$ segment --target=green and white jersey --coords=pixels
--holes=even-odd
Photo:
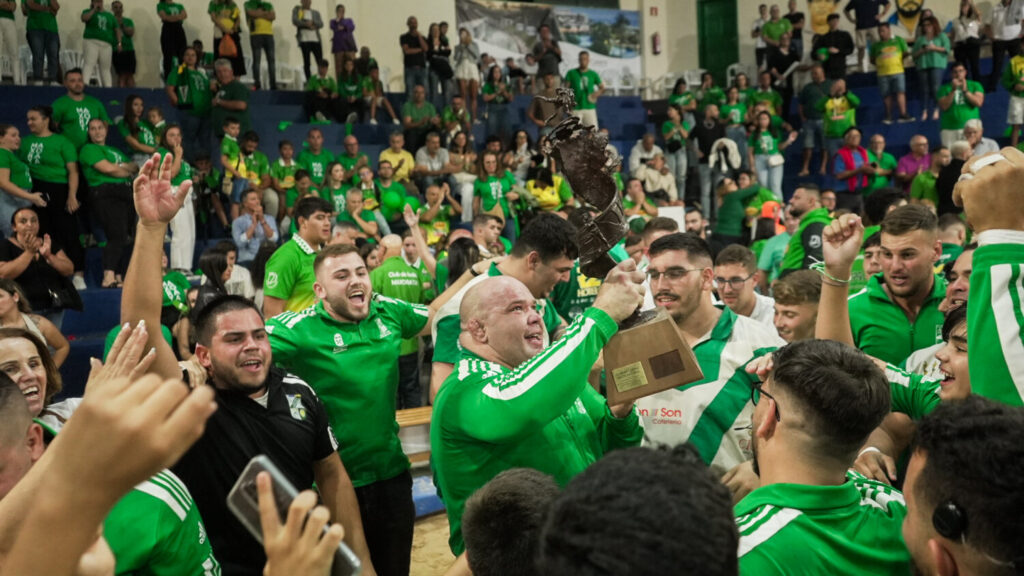
[[[450,527],[449,546],[457,556],[464,548],[461,530],[461,519],[466,499],[500,472],[517,467],[533,468],[551,476],[562,486],[606,453],[617,448],[639,445],[642,436],[636,412],[620,420],[612,415],[605,400],[588,384],[587,377],[602,348],[617,330],[617,324],[603,311],[591,307],[571,324],[562,338],[514,370],[482,359],[467,352],[441,387],[434,404],[431,429],[431,454],[436,486],[446,506]]]
[[[409,468],[409,462],[402,449],[398,436],[399,427],[395,418],[398,377],[398,361],[402,339],[416,336],[426,324],[429,314],[427,307],[374,294],[370,304],[368,317],[357,323],[336,321],[326,312],[322,302],[296,313],[287,311],[268,320],[267,327],[275,363],[306,381],[321,398],[340,446],[339,453],[355,488],[398,476]]]
[[[944,316],[938,308],[945,295],[946,283],[942,277],[935,276],[933,287],[914,321],[910,321],[900,306],[893,302],[882,286],[882,275],[878,274],[868,280],[866,287],[849,298],[848,305],[853,339],[856,347],[867,354],[892,364],[902,364],[914,351],[933,346],[942,341],[941,332]]]
[[[750,400],[752,384],[757,378],[746,373],[744,367],[751,358],[786,344],[776,331],[750,318],[737,315],[725,307],[718,322],[711,331],[691,346],[705,379],[678,388],[664,391],[638,400],[637,407],[645,429],[645,444],[661,444],[673,446],[686,442],[692,443],[712,470],[719,475],[752,458],[750,432],[746,427],[751,424],[752,406]]]
[[[590,278],[584,275],[580,270],[579,260],[577,259],[574,264],[568,281],[557,284],[550,294],[550,300],[554,305],[559,315],[571,322],[592,305],[602,284],[602,278]]]
[[[313,263],[316,257],[316,251],[296,233],[291,239],[275,251],[267,263],[265,275],[264,290],[265,295],[285,300],[285,311],[298,312],[312,305],[316,299],[312,289],[315,278]]]
[[[458,340],[461,332],[461,326],[459,313],[462,299],[470,288],[488,277],[503,275],[495,263],[489,267],[486,275],[482,274],[469,282],[436,312],[431,328],[434,345],[433,361],[454,364],[461,358],[462,350]],[[543,346],[548,346],[561,324],[562,320],[553,304],[546,298],[539,301],[543,308],[541,312],[546,329],[543,335]]]
[[[939,391],[941,387],[940,381],[927,378],[921,374],[911,373],[890,364],[886,366],[885,375],[890,384],[891,394],[891,411],[903,413],[915,421],[922,418],[936,408],[940,402]]]
[[[217,576],[221,574],[220,566],[214,557],[206,531],[197,507],[184,483],[169,470],[165,470],[138,485],[116,504],[104,521],[104,535],[116,559],[115,575],[181,576]]]
[[[845,483],[837,486],[815,486],[791,484],[775,484],[757,488],[737,504],[734,510],[740,535],[738,554],[740,575],[785,574],[789,575],[858,574],[905,576],[910,573],[910,557],[902,536],[902,523],[907,513],[903,495],[894,488],[849,472]]]
[[[391,298],[415,304],[425,304],[428,296],[433,290],[431,278],[422,270],[408,264],[400,254],[388,259],[370,273],[371,284],[373,292]],[[403,340],[400,354],[403,356],[415,353],[419,350],[419,336]]]
[[[990,230],[979,234],[979,248],[974,252],[971,278],[970,305],[968,312],[968,340],[970,344],[969,367],[973,393],[1013,406],[1024,406],[1024,307],[1024,234],[1016,232],[993,231],[1010,237],[994,243]]]

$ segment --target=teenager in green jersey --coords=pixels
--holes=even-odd
[[[750,393],[754,408],[751,431],[755,469],[761,484],[734,507],[740,534],[739,553],[740,574],[760,575],[781,573],[907,575],[911,558],[901,538],[901,527],[907,512],[901,493],[890,487],[847,472],[864,441],[890,410],[889,386],[879,368],[864,354],[844,344],[819,339],[792,343],[774,353],[767,362],[750,369],[760,377]]]
[[[1024,507],[1024,492],[1020,488],[1020,479],[1024,471],[1024,445],[1019,441],[1024,434],[1024,412],[989,399],[973,396],[962,401],[941,406],[919,424],[904,486],[907,505],[907,518],[903,528],[903,537],[913,559],[915,573],[933,575],[971,574],[1000,576],[1020,574],[1024,545],[1024,521],[1017,511]]]
[[[297,232],[277,250],[267,263],[265,275],[263,313],[268,318],[285,311],[298,312],[314,304],[313,284],[315,280],[312,264],[320,247],[330,239],[333,206],[320,197],[302,199],[295,204],[294,219],[297,225]]]
[[[617,324],[631,314],[642,303],[642,276],[630,259],[609,274],[593,306],[571,324],[563,338],[546,348],[542,336],[545,328],[531,289],[512,277],[489,278],[468,289],[461,305],[463,356],[436,396],[431,434],[432,459],[439,492],[445,501],[450,525],[449,544],[455,554],[462,554],[461,517],[466,498],[501,471],[515,467],[529,467],[550,474],[562,485],[610,450],[638,444],[643,436],[632,403],[611,407],[586,381],[602,347],[617,330]]]
[[[749,436],[744,427],[750,423],[751,406],[749,394],[751,378],[742,368],[751,358],[785,344],[774,329],[747,317],[737,315],[727,307],[721,309],[713,305],[711,294],[714,281],[713,263],[707,243],[691,234],[671,233],[651,242],[648,251],[649,264],[646,270],[654,305],[664,308],[672,318],[677,331],[693,350],[704,377],[699,381],[639,399],[637,404],[645,429],[645,436],[650,443],[673,445],[689,442],[695,446],[712,471],[721,476],[730,472],[730,488],[735,491],[742,480],[750,480],[749,465],[742,464],[750,460]]]
[[[374,294],[367,268],[355,245],[328,245],[317,255],[312,267],[316,279],[313,286],[318,303],[298,313],[284,313],[267,320],[267,330],[275,361],[311,384],[324,403],[333,429],[339,440],[339,453],[351,476],[366,527],[368,545],[375,566],[384,574],[408,573],[414,520],[409,461],[401,447],[395,415],[401,341],[427,332],[432,311],[426,307]]]

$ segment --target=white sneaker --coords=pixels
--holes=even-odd
[[[81,291],[87,289],[87,287],[83,277],[78,275],[73,275],[72,279],[72,283],[75,289]]]
[[[375,118],[371,118],[369,122],[370,125],[377,125],[378,123],[376,119]]]
[[[393,118],[392,122],[393,122],[394,125],[400,125],[401,123],[397,118]]]
[[[319,121],[322,122],[326,122],[327,120],[326,116],[321,112],[320,113],[319,111],[315,113],[314,118]]]
[[[355,112],[351,112],[346,118],[345,123],[350,123],[348,124],[356,123],[358,120],[358,114]]]

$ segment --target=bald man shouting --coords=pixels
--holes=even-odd
[[[579,316],[568,328],[563,337],[545,349],[543,343],[544,324],[535,298],[524,284],[509,276],[490,277],[469,289],[460,307],[462,357],[436,396],[431,427],[432,458],[439,490],[445,502],[450,524],[450,545],[456,556],[463,552],[461,519],[466,499],[501,471],[518,467],[533,468],[552,476],[562,485],[610,450],[639,444],[643,434],[632,404],[610,407],[586,380],[605,343],[618,330],[618,323],[628,317],[642,302],[644,274],[637,272],[635,262],[628,258],[608,274],[592,307]]]

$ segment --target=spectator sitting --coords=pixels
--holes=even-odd
[[[403,133],[396,131],[391,134],[389,138],[390,147],[380,152],[379,163],[388,161],[393,171],[392,176],[394,180],[404,186],[408,195],[418,195],[418,190],[410,177],[415,164],[414,158],[410,152],[404,148],[405,138]]]
[[[980,118],[980,109],[983,105],[985,96],[984,89],[979,82],[967,79],[967,71],[965,65],[960,62],[954,62],[951,68],[952,74],[951,82],[942,86],[938,91],[937,96],[939,107],[942,111],[940,116],[941,124],[941,140],[943,146],[948,147],[954,142],[963,138],[963,130],[967,121]]]
[[[56,368],[60,369],[70,353],[70,345],[57,327],[45,317],[34,313],[27,298],[18,283],[12,280],[0,277],[0,328],[17,328],[22,329],[34,335],[48,347],[53,350],[52,355],[52,360]]]
[[[319,11],[311,8],[312,0],[301,0],[299,5],[294,7],[292,13],[292,24],[297,28],[297,41],[303,57],[304,74],[306,78],[312,77],[310,63],[311,56],[315,63],[319,63],[323,58],[320,30],[324,25]]]
[[[253,189],[247,189],[242,196],[242,214],[232,222],[232,236],[238,247],[237,263],[244,266],[251,265],[261,244],[266,241],[276,244],[279,239],[277,224],[273,215],[265,215],[260,199],[260,193]]]
[[[347,58],[342,61],[342,68],[338,71],[338,82],[339,104],[338,118],[339,122],[352,123],[363,120],[366,113],[366,104],[364,91],[366,87],[361,78],[355,70],[355,64],[353,60]]]
[[[427,245],[439,252],[450,233],[450,223],[457,217],[461,215],[462,207],[452,194],[450,187],[446,183],[439,186],[427,186],[425,194],[426,203],[418,209],[418,215],[420,226],[424,234]]]
[[[423,191],[428,186],[446,184],[451,188],[454,184],[451,174],[459,168],[452,165],[448,151],[440,146],[440,137],[437,132],[431,132],[426,135],[425,145],[416,151],[413,175],[417,180],[417,187]]]
[[[983,136],[983,125],[981,120],[976,118],[967,121],[964,126],[963,131],[963,139],[969,143],[972,151],[970,155],[980,156],[999,151],[1000,147],[996,141]]]
[[[930,154],[932,161],[929,170],[920,172],[914,179],[911,186],[910,201],[914,204],[922,204],[928,207],[933,211],[937,210],[939,200],[936,188],[936,181],[942,169],[951,162],[951,152],[945,147],[939,147],[932,150]]]
[[[411,97],[402,107],[402,117],[405,138],[408,142],[408,150],[417,150],[423,145],[423,141],[427,133],[436,130],[440,127],[440,118],[432,103],[426,100],[426,92],[423,85],[418,85],[410,89]]]
[[[895,183],[903,188],[905,192],[909,194],[911,184],[915,176],[919,173],[929,169],[931,165],[931,158],[929,152],[928,139],[924,136],[919,134],[912,137],[910,143],[910,152],[899,159],[895,177]]]
[[[636,176],[643,184],[646,195],[652,198],[660,205],[681,205],[676,184],[675,177],[669,169],[663,155],[657,154],[647,163],[641,164]]]
[[[452,97],[451,104],[445,107],[442,113],[442,121],[445,138],[444,137],[445,144],[450,143],[457,132],[464,132],[471,136],[472,128],[472,118],[469,112],[465,106],[464,101],[461,95],[456,94]]]
[[[340,122],[342,118],[339,111],[339,95],[336,81],[334,76],[329,74],[328,69],[329,65],[326,60],[319,60],[317,67],[317,74],[308,78],[305,88],[305,111],[307,116],[311,121],[314,119],[321,122],[327,122],[330,117]]]
[[[554,174],[547,168],[542,168],[536,173],[536,178],[529,180],[526,184],[526,190],[537,202],[537,208],[542,211],[549,212],[556,212],[560,214],[567,214],[563,209],[567,206],[574,206],[572,194],[567,183],[563,177]]]
[[[359,49],[359,56],[355,59],[357,72],[362,76],[368,76],[372,68],[379,68],[378,64],[375,58],[372,57],[370,47],[365,45]]]
[[[364,78],[364,96],[369,112],[369,122],[372,126],[377,124],[376,116],[378,107],[383,107],[388,113],[392,120],[392,124],[402,124],[390,102],[385,95],[383,84],[379,76],[379,69],[375,66],[369,69],[368,73]]]
[[[861,130],[855,126],[850,126],[843,134],[843,147],[838,149],[833,158],[832,174],[836,181],[837,203],[838,208],[851,210],[855,213],[860,213],[863,204],[863,195],[869,188],[871,179],[875,174],[875,168],[871,163],[868,156],[868,152],[861,144]]]
[[[642,165],[650,165],[654,157],[659,155],[664,156],[664,152],[655,142],[655,135],[652,133],[645,133],[641,139],[636,142],[630,153],[629,160],[629,170],[632,177],[637,178],[637,175]]]
[[[904,60],[909,54],[909,49],[903,37],[893,37],[890,25],[886,21],[877,25],[880,41],[871,43],[871,61],[876,67],[877,78],[880,92],[884,99],[886,113],[882,123],[890,124],[893,119],[892,103],[895,98],[899,113],[898,121],[903,122],[914,120],[907,114],[906,105],[906,86]]]
[[[298,164],[308,172],[315,186],[320,187],[325,180],[327,175],[327,165],[334,161],[334,154],[323,147],[323,133],[319,128],[313,127],[308,131],[306,140],[307,146],[299,155],[297,159]]]

